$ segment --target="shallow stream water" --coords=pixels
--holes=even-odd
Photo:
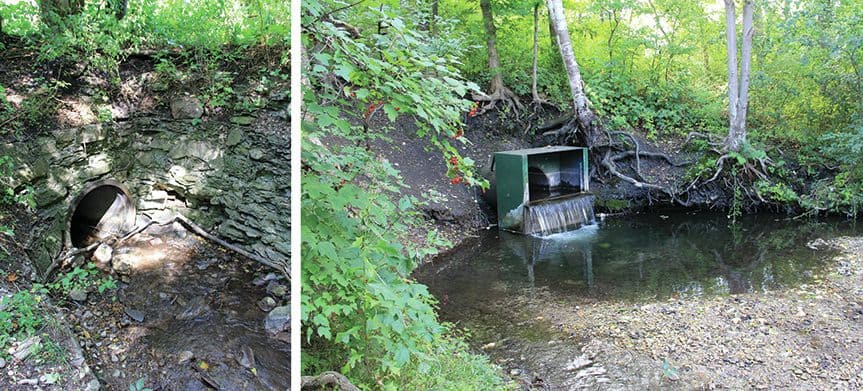
[[[565,362],[578,355],[584,342],[577,336],[567,335],[541,317],[538,308],[549,300],[574,307],[610,300],[649,303],[672,299],[681,300],[710,295],[756,294],[795,287],[812,279],[822,271],[833,252],[818,242],[841,235],[861,234],[860,228],[840,220],[789,220],[785,216],[767,215],[747,216],[733,229],[724,215],[708,213],[666,213],[615,217],[569,233],[542,238],[489,231],[422,268],[415,276],[440,300],[440,317],[468,331],[471,345],[487,352],[493,360],[504,366],[513,377],[542,382],[531,377],[556,377],[548,372],[563,367]]]
[[[286,332],[273,336],[267,333],[264,324],[267,314],[258,304],[263,297],[275,297],[278,304],[286,294],[287,284],[280,276],[257,264],[211,244],[179,227],[170,226],[166,229],[153,228],[134,237],[115,250],[113,263],[128,265],[115,302],[98,304],[89,311],[111,316],[97,318],[90,334],[103,333],[112,343],[104,342],[90,348],[91,363],[103,383],[110,389],[126,389],[140,377],[153,389],[178,390],[285,390],[290,384],[290,346]]]

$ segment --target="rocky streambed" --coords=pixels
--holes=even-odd
[[[164,227],[154,226],[118,246],[113,252],[111,267],[121,273],[119,286],[113,296],[95,294],[64,308],[64,320],[72,326],[91,369],[108,389],[126,389],[141,378],[152,389],[179,390],[230,389],[234,390],[287,389],[290,383],[289,306],[289,286],[284,276],[205,241],[177,225]]]

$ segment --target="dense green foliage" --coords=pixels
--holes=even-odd
[[[304,13],[304,44],[311,48],[304,99],[302,201],[303,278],[302,315],[304,342],[304,373],[315,374],[325,370],[340,370],[364,388],[401,389],[493,389],[503,384],[486,359],[466,352],[466,347],[437,320],[434,300],[425,287],[408,278],[420,259],[436,252],[435,247],[444,244],[431,229],[422,245],[406,245],[410,230],[421,225],[412,208],[424,200],[398,196],[403,184],[396,169],[389,162],[380,160],[367,148],[368,143],[385,139],[387,128],[401,117],[413,119],[417,135],[441,151],[442,159],[449,160],[453,181],[482,185],[473,172],[473,162],[460,157],[449,141],[467,142],[461,135],[461,119],[472,103],[460,98],[473,87],[455,72],[455,54],[430,43],[396,10],[368,10],[359,16],[386,21],[388,33],[351,38],[335,24],[328,11],[339,6],[330,2],[306,2]]]
[[[44,315],[39,305],[43,297],[37,292],[32,292],[27,290],[23,290],[14,294],[0,298],[0,355],[7,356],[7,345],[14,339],[20,339],[37,333],[43,326],[45,322]]]
[[[756,3],[748,127],[753,151],[763,151],[774,160],[793,161],[795,168],[775,167],[770,180],[755,185],[765,199],[785,204],[799,205],[807,209],[856,214],[860,207],[858,165],[853,153],[863,118],[863,6],[860,2],[790,1],[776,0]],[[656,141],[675,139],[693,131],[722,135],[727,132],[727,74],[723,3],[715,1],[639,0],[594,1],[564,0],[570,32],[589,98],[608,128],[639,130]],[[534,0],[492,0],[505,85],[520,95],[530,95]],[[479,4],[445,0],[440,7],[442,16],[465,21],[454,25],[453,33],[477,50],[468,51],[460,68],[469,79],[484,83],[490,79]],[[550,36],[544,3],[539,2],[538,91],[562,107],[569,106],[567,83],[555,44]],[[713,169],[717,155],[700,163]],[[428,9],[427,3],[420,3],[417,8]],[[712,170],[695,170],[710,175]]]
[[[49,23],[41,19],[39,6],[33,1],[22,0],[0,5],[0,15],[4,22],[3,32],[9,35],[22,37],[39,50],[39,60],[46,62],[60,60],[84,64],[92,70],[104,72],[115,81],[118,74],[118,65],[126,55],[149,49],[188,51],[213,59],[226,53],[239,52],[255,46],[289,46],[290,2],[272,0],[248,1],[235,0],[214,2],[201,0],[129,1],[126,17],[118,20],[109,8],[109,2],[102,0],[86,0],[81,12],[65,16],[56,22]]]
[[[722,2],[661,0],[653,1],[618,0],[609,2],[589,1],[564,1],[576,53],[592,103],[614,127],[632,126],[665,134],[693,130],[725,130],[726,62]],[[858,2],[769,1],[757,3],[755,50],[753,54],[751,121],[756,129],[776,137],[802,139],[831,130],[842,130],[860,118],[862,82],[859,64],[863,55],[863,10]],[[492,1],[497,17],[499,50],[506,84],[520,95],[529,95],[533,28],[532,1]],[[443,15],[462,19],[455,32],[468,36],[468,43],[480,49],[468,52],[462,69],[470,79],[485,81],[489,79],[481,17],[477,3],[443,2],[440,9]],[[569,97],[557,50],[548,34],[546,13],[541,9],[539,25],[539,90],[559,104],[566,105]]]

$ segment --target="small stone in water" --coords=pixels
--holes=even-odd
[[[287,293],[287,289],[285,286],[274,281],[271,281],[267,287],[267,292],[277,297],[284,297]]]
[[[258,302],[258,307],[262,310],[266,312],[268,312],[273,309],[276,305],[277,304],[273,298],[269,297],[265,297]]]
[[[1,357],[0,358],[0,369],[1,369],[5,368],[6,364],[6,360]]]
[[[275,308],[267,314],[265,321],[265,328],[268,333],[272,334],[276,334],[285,330],[286,330],[290,322],[290,306],[281,306]]]
[[[569,371],[575,371],[591,365],[594,363],[583,355],[576,358],[572,361],[568,363],[564,370]]]
[[[253,282],[254,285],[259,286],[266,284],[269,281],[277,279],[277,276],[273,273],[269,273],[264,276],[260,276],[254,279]]]
[[[242,351],[242,357],[238,359],[238,363],[245,368],[254,368],[255,364],[254,353],[250,347],[244,347]]]

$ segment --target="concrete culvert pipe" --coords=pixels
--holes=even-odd
[[[78,248],[82,248],[113,235],[120,235],[130,231],[135,227],[136,208],[129,190],[120,183],[113,180],[103,180],[88,186],[71,202],[67,235],[67,244]]]

